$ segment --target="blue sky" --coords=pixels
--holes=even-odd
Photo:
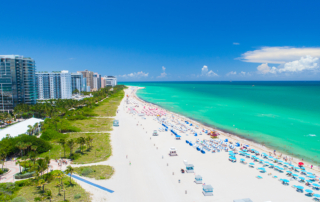
[[[3,3],[0,15],[1,19],[0,44],[0,55],[17,54],[35,58],[38,71],[45,71],[68,70],[72,72],[87,69],[105,75],[116,75],[120,81],[225,80],[320,80],[320,28],[319,24],[320,14],[319,10],[320,1],[175,1],[31,1],[7,1]]]

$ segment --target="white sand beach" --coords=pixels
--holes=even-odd
[[[237,156],[237,162],[233,163],[228,160],[229,152],[222,151],[218,153],[209,153],[203,154],[187,144],[185,140],[190,140],[195,143],[196,139],[205,140],[210,140],[209,136],[205,134],[196,137],[190,134],[181,133],[181,140],[176,140],[174,135],[170,132],[158,132],[159,136],[152,136],[152,132],[160,127],[159,123],[153,120],[154,116],[147,116],[143,119],[137,115],[130,114],[126,108],[130,106],[123,99],[119,107],[119,111],[116,117],[119,121],[120,127],[114,127],[114,131],[111,133],[112,155],[107,161],[103,162],[85,165],[94,165],[101,164],[114,166],[115,174],[108,180],[99,180],[87,179],[114,191],[114,193],[109,193],[96,188],[79,181],[78,183],[92,194],[93,201],[113,201],[117,202],[122,201],[138,202],[149,201],[157,202],[170,201],[176,202],[211,201],[230,202],[236,199],[250,198],[253,202],[295,202],[312,201],[313,197],[309,197],[293,188],[292,185],[300,185],[305,187],[305,189],[313,189],[304,184],[292,179],[286,175],[286,170],[283,174],[270,168],[266,167],[267,173],[261,173],[256,169],[263,166],[256,163],[255,168],[251,168],[246,164],[239,163],[239,159],[245,157]],[[205,184],[213,186],[213,196],[204,196],[202,193],[202,185],[194,183],[195,175],[201,175]],[[185,168],[184,160],[193,165],[195,173],[186,173],[182,174],[180,170]],[[177,150],[178,156],[169,156],[169,149],[174,146]],[[284,178],[290,180],[289,185],[283,185],[279,179]],[[131,94],[133,90],[127,89],[125,94],[130,96],[131,99],[137,99]],[[245,158],[248,163],[253,162],[250,158]],[[259,174],[264,179],[256,179]],[[279,178],[272,178],[275,174]],[[312,190],[316,193],[320,193],[320,191]],[[313,173],[316,171],[306,169]],[[267,174],[272,172],[272,176]],[[315,173],[318,177],[320,173]],[[261,151],[258,147],[257,150]]]

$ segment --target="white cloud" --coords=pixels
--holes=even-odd
[[[276,73],[276,67],[272,66],[274,67],[269,67],[268,63],[264,63],[264,64],[259,65],[257,68],[259,74],[275,73]]]
[[[163,78],[167,76],[167,75],[165,71],[166,69],[163,65],[162,68],[163,71],[160,76],[156,77],[159,78]]]
[[[246,75],[246,72],[242,71],[241,70],[240,74],[245,75]]]
[[[225,75],[229,76],[232,75],[236,75],[238,73],[235,71],[230,71],[232,72],[229,72]]]
[[[233,42],[233,45],[239,45],[241,44],[237,42]]]
[[[120,77],[127,78],[137,78],[144,77],[148,77],[148,74],[150,73],[144,73],[142,70],[141,72],[137,72],[136,74],[136,72],[128,74],[122,75],[118,76]]]
[[[209,77],[218,76],[218,74],[217,74],[211,70],[210,69],[210,72],[208,68],[205,64],[201,70],[201,76],[208,76]]]
[[[274,67],[269,67],[267,63],[262,64],[257,67],[258,72],[262,74],[273,73],[273,74],[277,73],[290,72],[300,72],[306,70],[314,70],[318,68],[319,66],[317,62],[319,61],[319,58],[310,56],[311,55],[306,55],[308,56],[302,57],[298,60],[288,62],[279,66],[278,68]]]
[[[313,57],[320,57],[320,48],[305,48],[283,47],[261,47],[263,48],[257,50],[245,52],[240,58],[236,58],[245,62],[258,63],[267,63],[278,64],[282,64],[297,60],[307,55]]]

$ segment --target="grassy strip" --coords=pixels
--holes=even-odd
[[[86,166],[78,167],[74,167],[75,171],[75,173],[79,174],[79,175],[91,178],[95,178],[97,180],[108,179],[112,176],[114,172],[112,167],[107,165],[95,165],[91,166]]]
[[[80,152],[80,145],[76,145],[76,146],[73,150],[75,158],[74,163],[84,164],[87,163],[93,163],[107,160],[111,155],[110,134],[108,133],[71,133],[67,139],[66,137],[66,141],[73,138],[84,137],[91,136],[93,139],[91,148],[86,148],[86,146],[82,146],[82,152]],[[42,154],[38,157],[42,157],[49,156],[49,152],[50,154],[50,158],[53,159],[59,159],[59,158],[64,156],[64,152],[63,148],[60,144],[56,143],[54,143],[51,150]],[[66,157],[69,157],[70,153],[70,150],[66,145],[65,148]]]
[[[119,105],[125,94],[123,90],[119,92],[111,95],[108,99],[106,99],[100,103],[98,104],[100,105],[93,110],[96,115],[104,117],[109,117],[116,116],[116,112]]]
[[[91,201],[90,197],[90,193],[86,192],[80,185],[76,184],[76,182],[72,180],[72,184],[70,184],[70,177],[65,176],[63,179],[63,184],[65,192],[64,191],[60,191],[60,196],[59,193],[59,187],[56,185],[59,184],[60,179],[55,179],[48,183],[44,185],[45,192],[49,190],[50,190],[52,194],[52,198],[51,201],[64,201],[64,192],[66,200],[70,201]],[[18,193],[17,196],[23,197],[27,201],[35,201],[35,198],[46,199],[43,201],[49,201],[48,197],[45,197],[47,193],[43,193],[42,188],[38,187],[35,179],[30,179],[31,183],[31,185],[27,186],[23,186]]]
[[[112,129],[112,127],[113,119],[109,118],[89,118],[91,119],[81,120],[77,120],[72,122],[72,126],[74,126],[78,128],[83,132],[102,132],[111,131]]]

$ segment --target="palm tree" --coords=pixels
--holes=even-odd
[[[70,165],[66,167],[68,168],[65,170],[66,174],[70,174],[70,184],[72,184],[71,179],[72,175],[74,171],[74,167],[73,169]]]
[[[40,179],[38,182],[38,187],[42,187],[43,189],[43,193],[44,191],[44,186],[46,183],[44,179]]]
[[[28,128],[27,133],[30,135],[34,134],[33,133],[33,127],[30,125],[28,125],[29,130]]]
[[[85,142],[85,138],[83,137],[78,137],[80,138],[76,138],[78,139],[76,140],[79,145],[80,143],[80,152],[82,152],[82,147]]]
[[[71,139],[67,141],[67,145],[70,149],[70,158],[72,155],[72,151],[75,145],[75,141],[72,139]]]
[[[7,156],[7,152],[5,150],[1,150],[0,153],[0,158],[2,161],[2,171],[3,169],[4,163]]]
[[[32,145],[32,143],[31,142],[27,142],[26,144],[25,142],[26,150],[29,151],[31,150],[29,149]]]
[[[59,196],[60,194],[60,189],[63,185],[62,180],[64,176],[65,175],[61,172],[56,172],[58,173],[55,173],[53,177],[57,179],[59,179],[60,182],[55,186],[58,186],[59,188]]]
[[[22,149],[24,146],[25,145],[21,142],[18,142],[16,145],[16,147],[20,150],[21,154],[21,158],[22,156],[23,152],[22,154]]]
[[[66,142],[65,139],[60,139],[59,142],[59,144],[61,144],[64,150],[64,157],[66,157],[65,154],[65,146]]]
[[[45,171],[48,167],[48,165],[45,159],[38,159],[37,164],[36,170],[37,168],[37,170],[40,174],[41,177],[44,170]]]

